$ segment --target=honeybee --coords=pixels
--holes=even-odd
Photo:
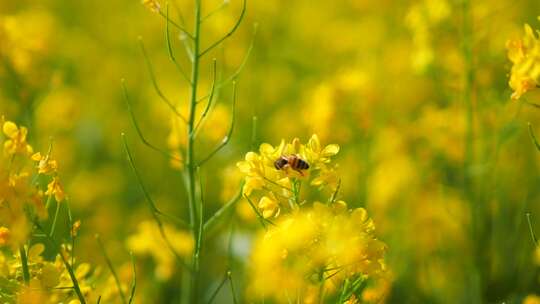
[[[296,154],[292,154],[294,155],[283,155],[274,162],[274,165],[277,170],[282,170],[287,167],[288,167],[296,171],[297,171],[303,175],[302,170],[306,170],[310,168],[309,164],[298,155]]]

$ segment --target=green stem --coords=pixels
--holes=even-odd
[[[292,211],[300,206],[300,196],[301,182],[302,181],[295,178],[293,178],[291,183],[292,189],[291,188],[292,195],[292,199],[289,200],[290,206]]]
[[[136,177],[138,183],[143,193],[150,208],[153,217],[158,227],[158,229],[162,238],[165,242],[168,248],[173,254],[177,259],[180,264],[186,269],[190,269],[184,262],[182,257],[178,253],[173,246],[166,234],[165,235],[164,225],[159,216],[161,214],[163,214],[157,207],[145,186],[139,173],[134,163],[132,155],[128,146],[125,134],[122,133],[122,138],[128,159],[131,167]]]
[[[538,240],[534,232],[532,222],[530,217],[530,213],[528,211],[526,214],[526,218],[527,220],[530,233],[532,240],[536,247],[540,247],[539,246]]]
[[[236,295],[235,287],[232,276],[232,272],[228,270],[227,275],[229,279],[230,287],[232,295],[233,301],[234,304],[237,304],[238,302]]]
[[[56,252],[61,258],[62,262],[68,273],[73,284],[73,288],[81,304],[86,304],[86,301],[83,295],[78,282],[77,278],[74,273],[72,265],[67,261],[63,253],[59,244],[53,238],[46,234],[46,233],[42,226],[35,219],[34,224],[41,232],[45,234],[46,239],[49,241],[54,248]]]
[[[20,245],[19,250],[21,258],[21,262],[23,271],[23,278],[26,285],[28,285],[29,284],[30,276],[28,265],[28,261],[26,253],[26,249],[25,249],[24,245]]]
[[[531,139],[533,142],[537,150],[540,151],[540,144],[537,139],[535,135],[530,122],[528,124],[528,128]]]
[[[130,296],[128,302],[128,304],[131,304],[133,301],[135,296],[135,292],[137,284],[137,274],[136,269],[135,260],[134,256],[132,252],[130,252],[131,261],[132,265],[132,272],[133,276],[131,289]]]
[[[73,284],[73,287],[79,299],[79,300],[82,304],[86,304],[86,301],[79,286],[78,281],[76,277],[72,267],[65,258],[63,254],[60,251],[60,249],[58,249],[60,257],[61,257],[62,261],[66,268],[70,276],[70,278]]]
[[[47,209],[48,209],[52,200],[52,195],[49,195],[46,202],[45,207]]]
[[[60,202],[56,202],[56,208],[55,213],[52,224],[51,229],[49,235],[51,238],[54,234],[58,217],[60,208]]]
[[[319,293],[318,295],[319,299],[318,303],[322,304],[323,302],[324,304],[324,286],[325,282],[324,273],[325,271],[324,266],[319,273]]]
[[[196,222],[198,219],[196,215],[195,174],[195,161],[194,140],[195,138],[194,129],[197,100],[197,93],[199,77],[200,51],[200,30],[201,8],[201,0],[195,0],[195,10],[193,44],[193,55],[191,81],[191,93],[187,131],[188,140],[186,150],[186,175],[190,220],[190,226],[195,240],[199,240],[199,226]],[[192,268],[190,292],[191,299],[190,303],[198,304],[198,288],[199,266],[199,252],[194,249],[192,257]]]
[[[233,198],[232,198],[222,207],[217,211],[207,220],[203,226],[204,232],[206,236],[213,231],[216,226],[220,223],[223,218],[234,210],[237,202],[241,199],[244,182],[243,181],[240,185],[239,189]]]
[[[120,295],[121,299],[124,304],[127,304],[127,301],[123,289],[122,291],[122,286],[119,278],[110,259],[102,242],[98,234],[96,234],[95,237],[101,249],[107,265],[109,268],[117,286],[118,291]]]
[[[230,271],[227,271],[227,272],[223,278],[221,282],[216,289],[212,294],[207,304],[211,304],[214,300],[217,295],[226,282],[227,282],[228,278],[228,272]]]
[[[253,203],[250,198],[246,195],[244,195],[244,196],[248,202],[252,209],[255,213],[258,219],[265,230],[267,229],[264,217],[262,216],[257,208]]]

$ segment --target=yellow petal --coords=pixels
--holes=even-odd
[[[273,200],[266,196],[263,196],[260,200],[258,204],[259,208],[262,209],[266,209],[270,208],[273,209],[278,206],[277,205],[276,201]]]
[[[20,127],[19,129],[20,137],[20,141],[22,142],[26,141],[26,138],[28,133],[28,129],[25,127]]]
[[[263,218],[267,219],[268,218],[272,217],[274,215],[275,211],[276,210],[264,210],[262,213]]]
[[[242,162],[237,162],[237,164],[236,164],[240,171],[244,173],[249,173],[251,168],[251,166],[249,162],[247,161],[240,161]]]
[[[336,155],[339,151],[340,149],[339,145],[335,144],[331,144],[331,145],[326,146],[321,153],[321,156],[324,157],[328,157]]]
[[[269,156],[273,154],[275,150],[275,148],[271,145],[267,143],[263,143],[262,145],[261,143],[259,150],[260,154],[264,155],[268,155]]]
[[[298,138],[294,138],[292,142],[292,147],[294,151],[295,154],[300,152],[301,147],[300,140]]]
[[[18,132],[18,128],[16,124],[10,121],[6,121],[3,126],[3,131],[6,136],[10,138],[14,138],[17,134]]]
[[[86,263],[81,263],[77,268],[75,272],[75,276],[78,278],[82,278],[86,276],[90,271],[91,267],[90,268],[90,264]]]
[[[333,206],[335,211],[339,212],[343,212],[347,210],[348,208],[347,203],[345,201],[341,200],[337,201],[336,201]]]
[[[531,37],[535,38],[534,37],[534,32],[532,28],[529,24],[525,24],[524,27],[525,32],[525,36],[530,38]]]
[[[321,148],[320,146],[320,142],[318,136],[315,134],[314,133],[308,142],[308,145],[310,149],[314,152],[319,152]]]
[[[264,186],[264,182],[262,179],[258,178],[253,178],[247,177],[246,180],[246,182],[243,189],[243,194],[247,195],[249,196],[253,190],[257,190],[263,187]]]
[[[275,151],[276,154],[278,154],[273,156],[276,156],[283,155],[284,153],[285,147],[286,145],[284,139],[282,139],[279,146]]]
[[[41,153],[39,152],[36,153],[31,156],[31,159],[34,161],[40,161],[42,158]]]
[[[30,260],[34,260],[34,261],[39,259],[41,254],[44,252],[45,248],[45,247],[43,244],[39,243],[37,244],[36,244],[31,247],[30,248],[28,252],[28,259]]]
[[[366,210],[363,208],[357,208],[353,211],[352,216],[356,218],[362,222],[366,221],[368,219],[368,215]]]
[[[249,162],[253,162],[258,161],[259,156],[255,153],[253,152],[248,152],[245,157],[245,160]]]

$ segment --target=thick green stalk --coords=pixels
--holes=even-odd
[[[196,107],[197,103],[197,94],[199,75],[200,51],[200,30],[201,8],[201,0],[195,0],[195,10],[193,42],[193,55],[191,79],[191,93],[188,122],[187,135],[188,138],[186,152],[186,177],[191,228],[193,233],[194,240],[199,240],[199,226],[196,222],[198,219],[197,214],[195,187],[195,171],[196,167],[194,146],[195,136],[194,132]],[[199,252],[194,249],[192,259],[192,267],[190,295],[191,303],[198,303],[198,287],[199,267]]]

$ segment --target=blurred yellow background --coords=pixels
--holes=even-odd
[[[324,143],[337,143],[342,148],[337,160],[341,177],[341,196],[353,207],[365,207],[376,223],[379,237],[388,245],[386,259],[392,279],[387,303],[520,303],[527,297],[528,303],[540,303],[540,299],[529,296],[540,292],[539,272],[540,254],[531,239],[525,215],[529,211],[533,222],[540,222],[540,155],[529,138],[527,122],[540,133],[540,110],[528,103],[540,103],[540,93],[533,90],[514,102],[508,84],[511,63],[507,58],[506,41],[522,37],[525,22],[540,30],[540,1],[480,0],[422,0],[412,1],[368,0],[298,1],[249,1],[243,23],[233,35],[201,61],[201,98],[208,93],[212,84],[212,57],[217,59],[218,78],[227,80],[250,54],[238,77],[236,123],[230,144],[202,168],[205,181],[205,214],[212,214],[236,193],[242,177],[235,164],[263,141],[275,145],[298,136],[304,143],[315,132]],[[31,145],[45,151],[50,137],[54,137],[54,155],[75,216],[82,221],[77,259],[105,265],[92,235],[100,233],[121,276],[130,277],[129,249],[135,251],[140,272],[136,303],[177,303],[181,272],[174,270],[174,259],[154,242],[136,249],[137,245],[156,236],[143,226],[153,220],[122,148],[121,132],[125,132],[147,187],[162,210],[187,219],[187,201],[181,172],[165,158],[143,145],[132,125],[119,81],[124,77],[137,119],[146,138],[156,146],[174,151],[182,142],[177,120],[155,92],[139,42],[141,36],[161,91],[185,114],[188,106],[189,86],[168,58],[165,31],[165,19],[135,0],[98,1],[20,0],[0,2],[0,114],[29,128]],[[239,295],[246,285],[245,264],[254,232],[261,228],[245,200],[238,203],[234,226],[232,257],[237,273]],[[203,156],[225,137],[231,118],[231,85],[221,88],[196,147]],[[240,13],[242,1],[204,0],[203,16],[223,4],[223,8],[203,22],[201,43],[206,47],[229,30]],[[229,224],[216,234],[201,263],[203,283],[210,291],[220,282],[226,267]],[[192,1],[170,1],[170,17],[178,22],[184,17],[190,29],[193,6]],[[179,31],[171,26],[172,44],[178,61],[190,71]],[[232,302],[229,293],[220,294],[217,302]],[[253,116],[257,123],[253,141]]]

